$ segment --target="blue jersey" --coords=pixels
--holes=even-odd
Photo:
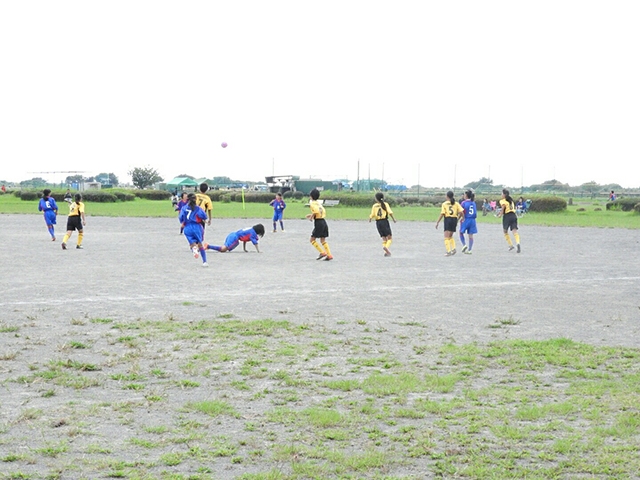
[[[49,196],[49,197],[44,198],[46,197],[41,198],[39,203],[38,210],[44,212],[57,211],[58,207],[54,198]]]
[[[464,210],[464,213],[465,219],[473,219],[477,218],[477,209],[475,201],[469,200],[464,200],[464,201],[460,203]]]
[[[279,199],[275,199],[271,201],[269,205],[273,207],[276,212],[284,210],[286,208],[286,204],[285,203],[282,199],[278,200]]]
[[[208,218],[206,214],[202,208],[196,205],[193,209],[187,204],[182,208],[180,212],[179,217],[180,222],[187,226],[195,224],[202,225]]]

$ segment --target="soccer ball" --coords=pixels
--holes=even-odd
[[[226,148],[228,144],[225,142],[224,142],[221,144],[222,148]]]

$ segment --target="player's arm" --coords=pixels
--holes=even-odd
[[[436,223],[435,228],[438,229],[439,224],[443,217],[444,217],[444,213],[442,212],[441,212],[438,218]]]

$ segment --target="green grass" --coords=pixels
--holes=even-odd
[[[430,341],[422,325],[396,324],[403,332],[353,330],[346,344],[323,322],[300,325],[292,321],[215,318],[202,320],[119,320],[109,323],[86,323],[92,334],[92,343],[102,347],[67,351],[64,355],[76,355],[83,360],[43,358],[37,370],[14,375],[18,360],[9,360],[4,388],[19,397],[29,393],[30,403],[0,421],[1,479],[18,477],[25,471],[40,479],[55,471],[63,478],[211,478],[210,472],[225,471],[229,478],[281,478],[287,480],[357,478],[404,478],[397,472],[420,472],[425,478],[636,478],[640,464],[640,349],[589,345],[562,338],[546,340],[517,340],[432,346],[427,354],[421,347]],[[121,343],[106,344],[114,330],[134,332],[146,341],[131,358]],[[34,348],[25,334],[13,348]],[[37,391],[40,404],[33,408]],[[518,320],[502,320],[508,326]],[[113,437],[100,432],[119,432]]]
[[[606,211],[604,202],[580,202],[568,207],[566,211],[554,213],[530,213],[519,221],[525,225],[625,228],[636,229],[640,228],[640,215],[633,212]],[[87,216],[136,217],[177,217],[169,201],[153,201],[136,198],[134,201],[110,203],[87,203]],[[223,203],[215,202],[213,210],[213,218],[258,218],[271,219],[272,209],[267,204],[247,203],[243,206],[240,202]],[[406,206],[393,209],[399,221],[416,221],[435,222],[440,212],[438,207]],[[38,201],[23,201],[12,195],[0,195],[0,213],[13,214],[40,214],[37,210]],[[368,220],[370,208],[339,206],[327,208],[327,218],[333,220]],[[285,219],[304,219],[309,210],[305,200],[290,200],[286,204]],[[478,217],[479,223],[492,223],[499,224],[501,220],[492,215]],[[60,211],[61,216],[66,214],[66,206],[62,205]],[[585,212],[579,212],[578,208],[584,208]]]

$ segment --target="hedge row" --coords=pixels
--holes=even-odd
[[[139,198],[150,200],[167,200],[171,199],[171,193],[167,191],[161,190],[135,190],[135,196]]]
[[[606,206],[606,210],[621,210],[626,212],[633,211],[638,211],[637,207],[640,205],[638,199],[630,198],[622,198],[616,200],[612,202],[607,202]]]
[[[117,192],[109,192],[98,190],[93,190],[91,191],[85,191],[81,193],[82,195],[83,201],[99,203],[113,203],[117,201],[135,201],[135,194],[116,191]],[[42,191],[21,191],[16,194],[22,200],[31,201],[40,199],[42,195]],[[64,197],[66,192],[52,192],[51,195],[56,201],[58,203],[64,202]],[[75,195],[76,191],[71,194]]]

